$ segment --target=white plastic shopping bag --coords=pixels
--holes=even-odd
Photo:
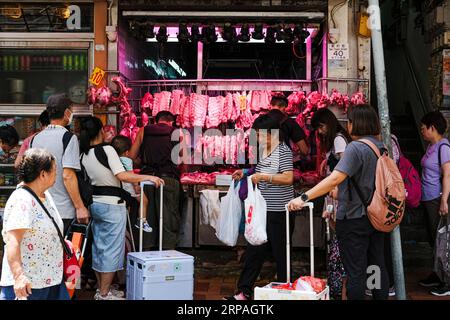
[[[246,217],[245,222],[245,231],[244,235],[247,241],[252,245],[261,245],[267,242],[266,222],[267,212],[266,202],[257,186],[254,186],[252,182],[251,177],[248,177],[248,195],[245,201],[245,213]]]
[[[238,238],[240,221],[241,221],[242,209],[241,201],[239,197],[239,189],[240,183],[235,186],[234,181],[232,181],[228,193],[221,199],[220,208],[220,214],[217,222],[216,229],[216,236],[220,241],[229,246],[235,246]]]

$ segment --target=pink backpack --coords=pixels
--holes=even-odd
[[[405,186],[397,166],[392,158],[390,158],[386,152],[381,153],[377,146],[369,140],[361,139],[357,141],[368,145],[378,157],[375,176],[375,188],[373,196],[369,203],[364,199],[366,198],[355,181],[351,178],[352,183],[356,189],[357,193],[367,210],[367,215],[371,223],[376,230],[383,232],[390,232],[403,220],[405,209]]]
[[[406,200],[406,206],[410,208],[415,208],[419,206],[421,201],[422,195],[421,179],[418,172],[414,167],[410,161],[405,157],[401,151],[400,147],[396,138],[391,139],[394,141],[398,149],[400,157],[399,158],[398,167],[401,175],[404,182],[407,193]]]

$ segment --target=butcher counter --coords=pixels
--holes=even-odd
[[[220,198],[228,192],[228,187],[221,186],[194,184],[185,184],[183,187],[184,201],[180,231],[179,247],[184,248],[188,248],[204,246],[226,246],[216,238],[214,228],[207,224],[202,224],[202,209],[200,203],[201,190],[218,190]],[[293,247],[309,247],[309,216],[303,211],[290,216],[295,218],[295,226],[292,241]],[[314,242],[316,247],[324,248],[326,244],[326,238],[324,221],[321,217],[323,209],[324,198],[320,198],[315,201],[314,212]],[[245,246],[246,242],[243,234],[239,234],[237,246]],[[296,194],[307,190],[308,188],[297,183],[295,186]]]

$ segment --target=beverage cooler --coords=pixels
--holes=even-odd
[[[92,114],[92,108],[88,106],[86,97],[89,75],[92,70],[93,50],[93,39],[86,39],[70,42],[51,40],[4,41],[0,40],[0,126],[7,124],[14,126],[17,130],[21,140],[18,147],[9,154],[0,154],[0,217],[6,200],[15,187],[17,181],[13,165],[22,140],[39,130],[38,117],[45,108],[48,97],[55,93],[66,92],[74,104],[74,121],[71,128],[77,133],[79,125],[78,117]]]

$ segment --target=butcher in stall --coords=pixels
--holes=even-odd
[[[309,148],[306,141],[307,137],[305,133],[298,123],[294,119],[289,117],[285,109],[288,107],[288,100],[285,96],[281,94],[277,94],[272,97],[271,102],[271,110],[268,112],[273,116],[280,119],[281,123],[281,129],[283,133],[286,145],[290,147],[294,154],[294,162],[296,161],[295,156],[299,157],[300,156],[307,156],[309,152]],[[299,154],[295,155],[295,153],[298,149],[298,153]]]
[[[170,111],[161,111],[155,116],[156,124],[151,124],[139,129],[134,143],[130,151],[130,156],[133,160],[140,159],[141,165],[141,174],[152,175],[156,176],[164,180],[163,211],[164,209],[163,236],[163,249],[175,249],[178,238],[181,216],[181,207],[180,203],[181,199],[182,191],[180,180],[180,171],[176,163],[171,160],[172,149],[180,142],[176,141],[172,141],[172,135],[177,128],[174,127],[175,117]],[[152,186],[145,186],[144,192],[148,200],[148,204],[145,215],[151,227],[157,231],[145,236],[143,245],[144,249],[148,250],[156,244],[156,235],[158,234],[159,204],[159,190]]]

